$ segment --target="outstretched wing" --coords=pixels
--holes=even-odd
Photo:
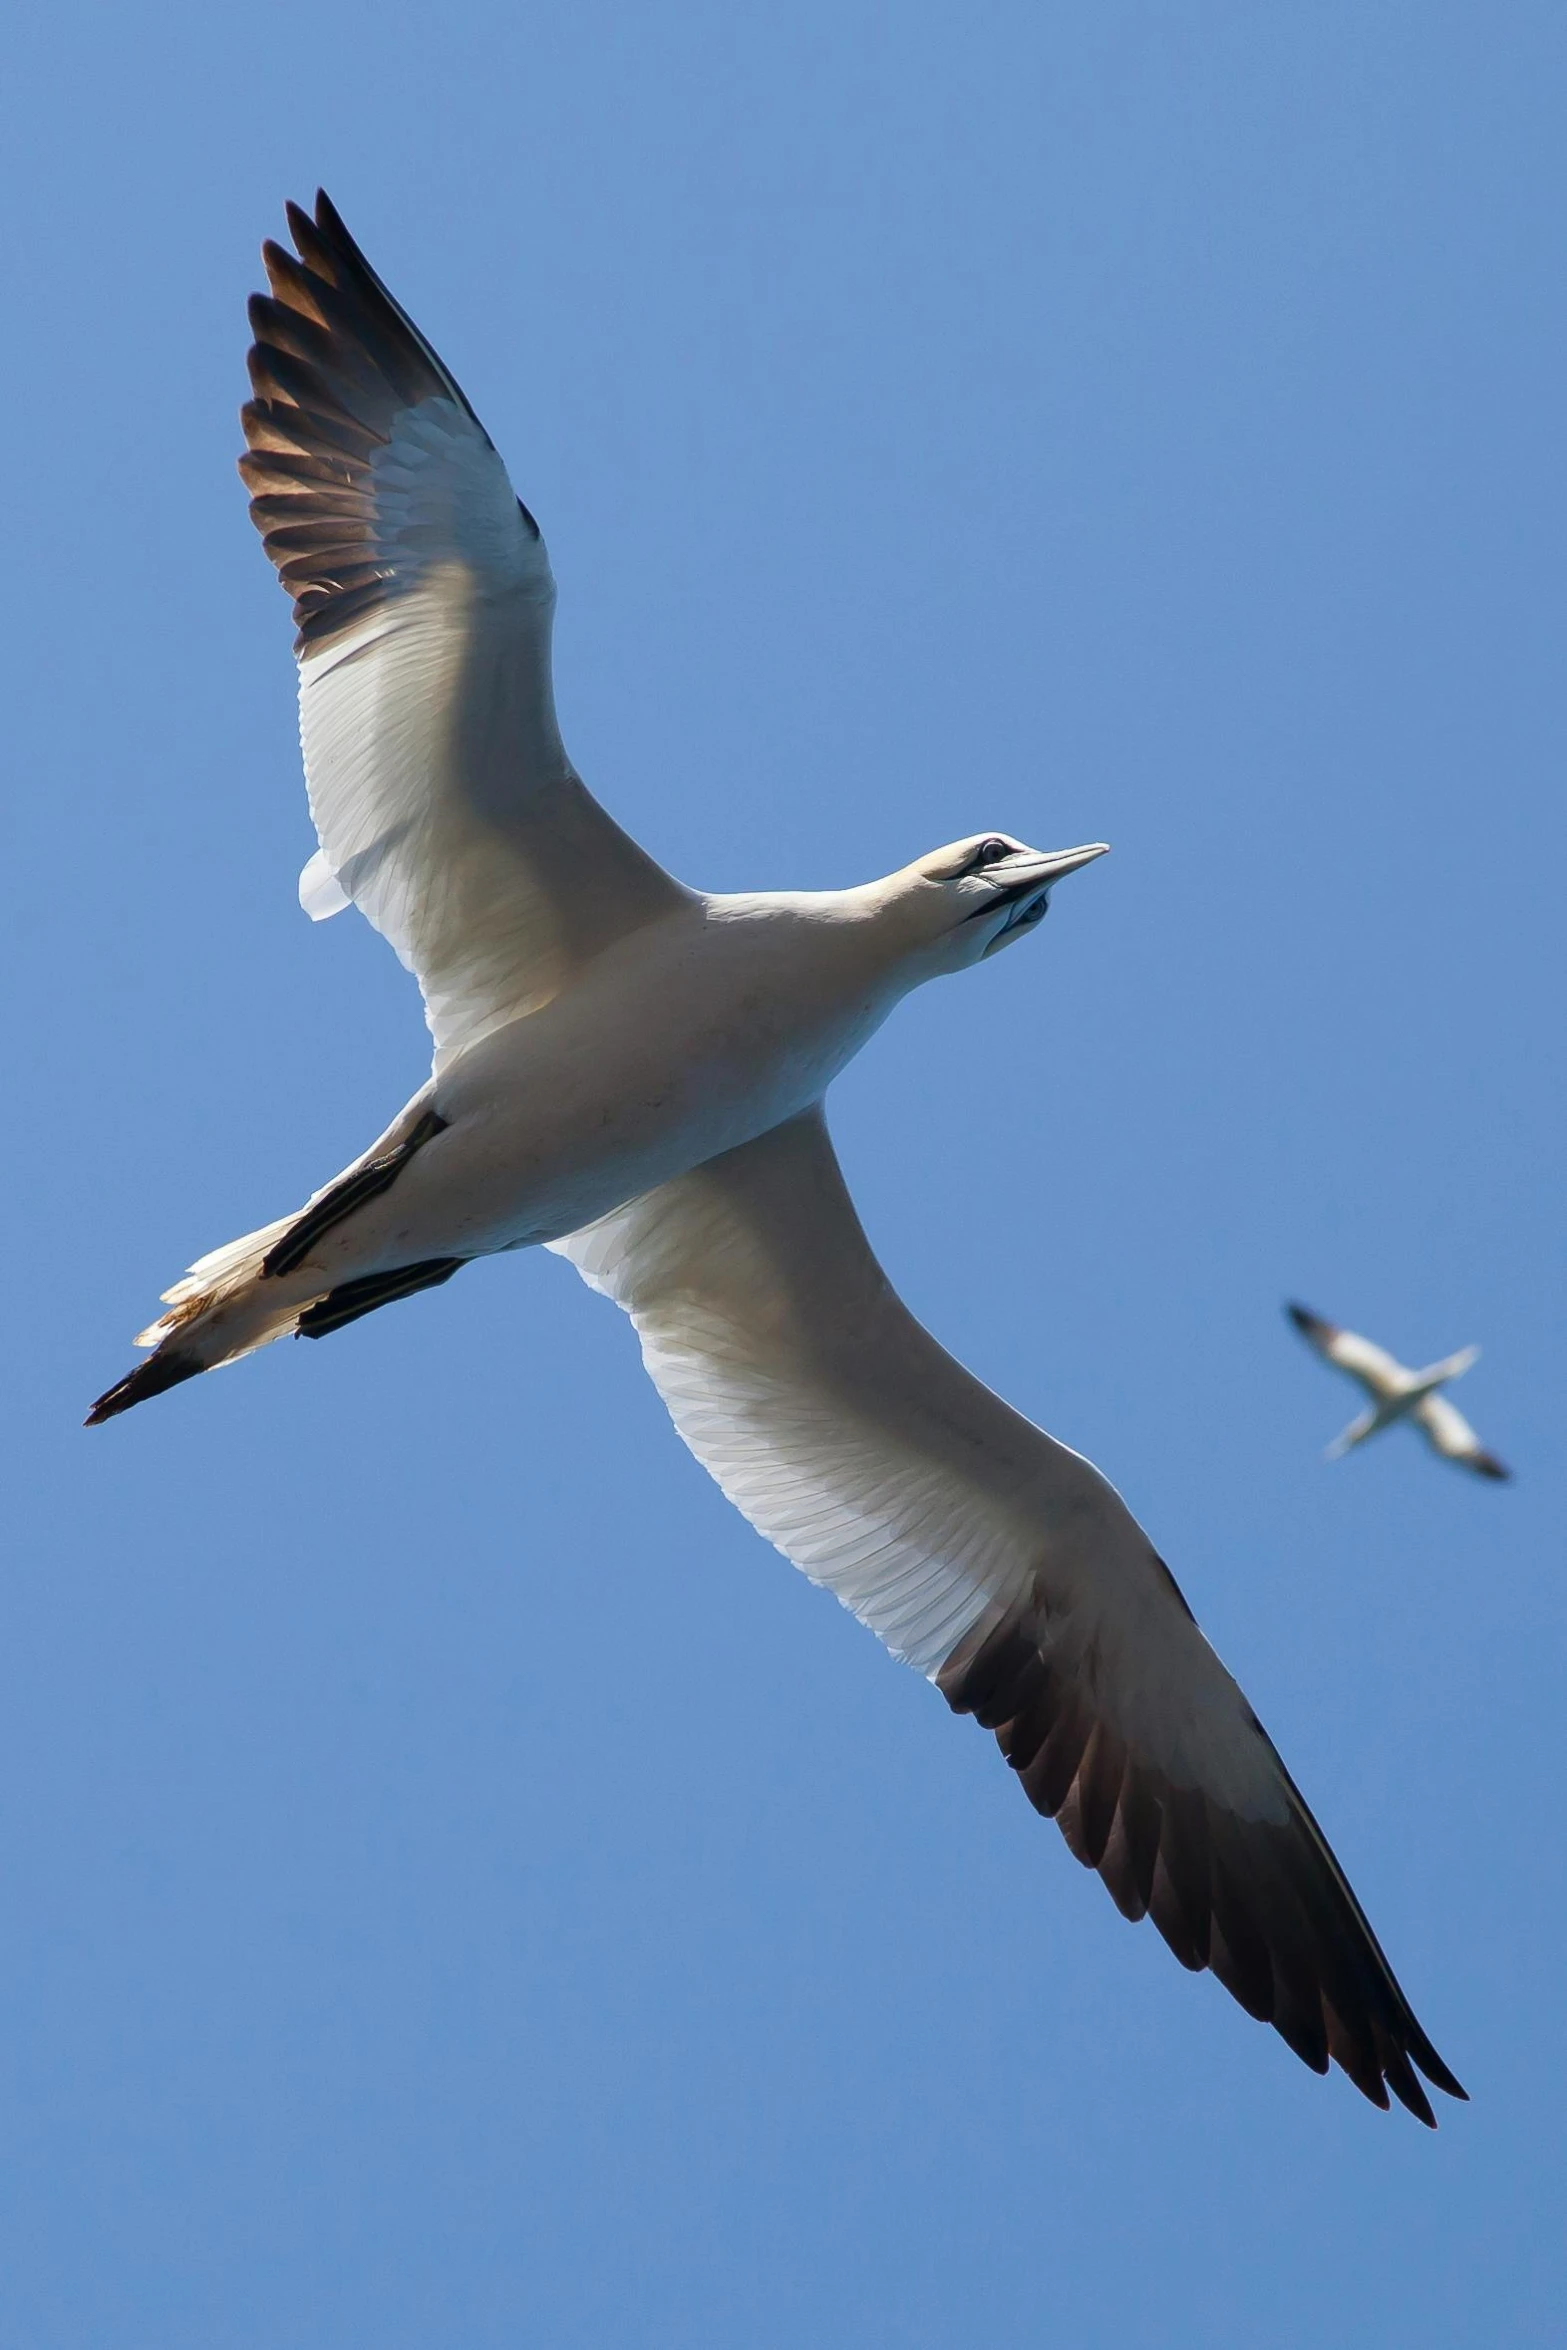
[[[1411,1415],[1419,1424],[1435,1450],[1444,1457],[1468,1468],[1480,1476],[1497,1481],[1509,1481],[1511,1473],[1495,1456],[1485,1449],[1467,1420],[1444,1395],[1433,1392],[1422,1399]]]
[[[302,740],[311,809],[321,846],[301,878],[301,901],[316,918],[355,902],[419,978],[439,1062],[489,1030],[548,1001],[583,960],[679,901],[682,892],[595,804],[569,764],[555,720],[549,655],[555,587],[538,526],[516,498],[501,460],[454,378],[371,270],[327,198],[318,194],[315,218],[288,207],[297,257],[269,242],[262,250],[273,293],[251,300],[253,399],[242,412],[249,452],[239,461],[266,549],[295,600]]]
[[[1454,2096],[1463,2093],[1422,2032],[1324,1838],[1241,1692],[1200,1632],[1172,1578],[1115,1492],[1091,1465],[1019,1416],[945,1353],[903,1307],[868,1248],[819,1113],[815,1110],[653,1192],[554,1246],[633,1317],[647,1366],[683,1438],[750,1522],[996,1737],[1027,1792],[1133,1920],[1147,1914],[1186,1967],[1207,1967],[1318,2072],[1334,2057],[1369,2098],[1386,2107],[1389,2087],[1426,2122],[1433,2117],[1412,2065]]]
[[[1291,1320],[1315,1351],[1333,1366],[1353,1377],[1376,1401],[1387,1401],[1401,1392],[1409,1383],[1409,1373],[1388,1352],[1356,1333],[1334,1325],[1294,1302],[1285,1308]]]

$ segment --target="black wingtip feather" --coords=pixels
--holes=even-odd
[[[362,260],[360,253],[337,208],[326,191],[318,185],[315,198],[315,225],[319,231],[341,245],[349,255]]]
[[[1410,2018],[1411,2028],[1407,2035],[1406,2044],[1414,2063],[1432,2085],[1456,2101],[1469,2102],[1469,2094],[1439,2056],[1423,2032]]]
[[[1437,2126],[1434,2112],[1404,2048],[1385,2034],[1379,2034],[1379,2059],[1387,2084],[1403,2106],[1427,2127],[1433,2129]]]
[[[1056,1820],[1075,1857],[1098,1869],[1113,1898],[1131,1920],[1147,1913],[1178,1961],[1193,1972],[1209,1966],[1240,2005],[1277,2031],[1300,2060],[1319,2075],[1335,2061],[1369,2102],[1386,2111],[1394,2098],[1429,2127],[1435,2119],[1415,2067],[1438,2089],[1461,2100],[1466,2095],[1422,2031],[1329,1847],[1254,1716],[1251,1729],[1266,1745],[1292,1801],[1284,1823],[1266,1823],[1227,1811],[1197,1788],[1183,1788],[1128,1751],[1095,1707],[1044,1611],[1021,1609],[971,1635],[946,1662],[936,1680],[950,1706],[989,1725],[1034,1805]]]

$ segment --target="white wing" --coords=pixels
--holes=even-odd
[[[1412,1374],[1389,1353],[1358,1334],[1332,1324],[1293,1302],[1286,1308],[1291,1320],[1312,1347],[1329,1363],[1353,1377],[1376,1401],[1391,1401],[1411,1384]]]
[[[1435,1450],[1444,1457],[1469,1468],[1477,1474],[1496,1481],[1508,1481],[1511,1472],[1482,1446],[1472,1427],[1452,1403],[1444,1395],[1433,1393],[1423,1398],[1411,1415],[1419,1424]]]
[[[571,769],[556,725],[549,658],[555,586],[538,527],[514,495],[503,464],[454,379],[370,269],[327,199],[318,195],[316,219],[288,208],[299,259],[270,243],[263,250],[273,294],[251,302],[253,400],[244,411],[253,516],[296,607],[302,738],[310,803],[322,849],[302,875],[301,900],[316,919],[355,902],[419,978],[439,1062],[487,1030],[547,1002],[581,961],[679,901],[680,888],[601,811]]]
[[[1370,2098],[1386,2106],[1388,2085],[1425,2120],[1431,2113],[1409,2059],[1449,2092],[1462,2094],[1420,2029],[1323,1837],[1240,1691],[1201,1634],[1172,1578],[1115,1492],[1090,1464],[1023,1419],[948,1356],[902,1306],[870,1251],[816,1110],[554,1244],[633,1317],[648,1368],[685,1440],[749,1520],[996,1737],[1036,1807],[1057,1819],[1074,1853],[1098,1870],[1128,1917],[1149,1914],[1184,1965],[1210,1965],[1246,2008],[1274,2025],[1315,2070],[1335,2057]]]

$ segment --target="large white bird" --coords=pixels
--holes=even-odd
[[[1507,1481],[1512,1473],[1481,1444],[1473,1429],[1439,1389],[1469,1369],[1481,1350],[1473,1345],[1422,1369],[1410,1369],[1371,1341],[1323,1319],[1296,1302],[1285,1308],[1296,1328],[1323,1359],[1355,1380],[1370,1398],[1370,1405],[1327,1448],[1326,1458],[1337,1459],[1383,1429],[1404,1421],[1418,1429],[1438,1454],[1489,1480]]]
[[[296,601],[304,763],[320,846],[301,891],[317,919],[353,901],[418,976],[435,1045],[433,1076],[370,1149],[299,1211],[206,1257],[169,1293],[148,1360],[98,1401],[95,1422],[287,1332],[318,1338],[491,1252],[543,1242],[631,1315],[647,1366],[686,1442],[750,1521],[997,1740],[1030,1797],[1133,1920],[1148,1914],[1183,1966],[1208,1968],[1319,2073],[1335,2058],[1367,2097],[1434,2119],[1414,2067],[1452,2096],[1464,2094],[1423,2033],[1318,1825],[1149,1541],[1105,1478],[974,1380],[907,1314],[873,1256],[841,1179],[821,1109],[826,1087],[909,988],[979,962],[1037,927],[1055,883],[1103,853],[1099,844],[1043,855],[998,832],[980,833],[855,890],[711,896],[676,883],[602,813],[572,768],[556,725],[548,655],[554,587],[540,534],[458,384],[369,268],[324,195],[313,217],[289,209],[297,254],[263,248],[273,295],[255,299],[244,473],[267,550]]]

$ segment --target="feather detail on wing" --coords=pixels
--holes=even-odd
[[[1329,1847],[1242,1694],[1200,1632],[1175,1583],[1116,1493],[1091,1465],[1022,1418],[948,1356],[902,1306],[874,1258],[852,1207],[818,1110],[637,1200],[555,1246],[633,1318],[648,1368],[686,1442],[749,1520],[941,1689],[951,1706],[991,1728],[1029,1795],[1132,1919],[1148,1914],[1183,1965],[1207,1967],[1317,2071],[1335,2058],[1370,2099],[1386,2107],[1389,2088],[1426,2122],[1433,2116],[1413,2066],[1454,2096],[1463,2093],[1420,2029]]]
[[[251,302],[253,399],[243,411],[252,515],[296,609],[302,739],[311,809],[322,848],[301,877],[301,900],[316,919],[355,902],[419,978],[439,1059],[549,1000],[583,960],[679,901],[679,887],[603,813],[570,768],[555,718],[549,654],[555,587],[540,533],[457,382],[381,283],[322,194],[314,216],[288,208],[298,257],[269,242],[263,250],[272,292]]]

